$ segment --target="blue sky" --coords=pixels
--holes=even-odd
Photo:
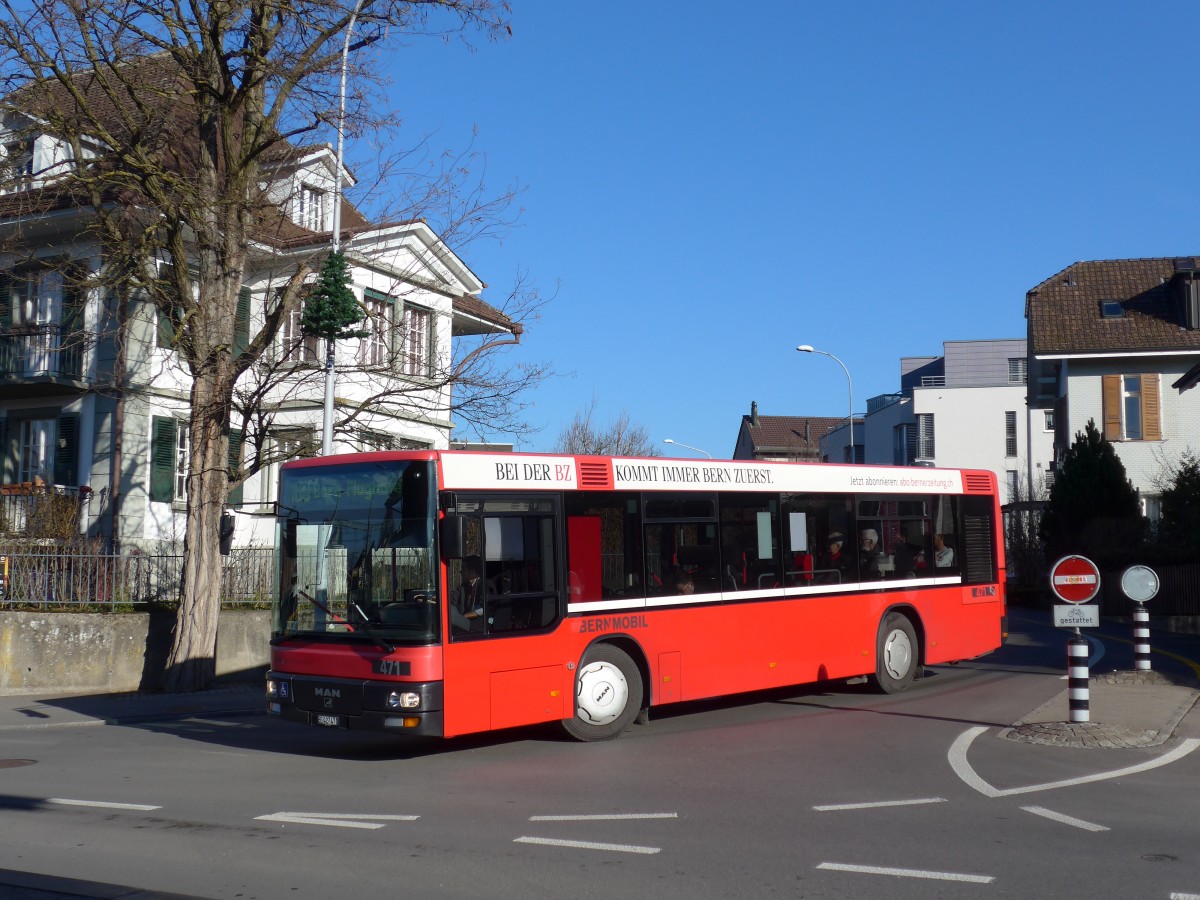
[[[763,415],[846,415],[847,377],[833,360],[794,351],[803,342],[837,355],[852,373],[856,413],[870,397],[898,389],[900,356],[939,354],[944,340],[1022,337],[1025,291],[1076,260],[1195,254],[1196,125],[1189,105],[1197,82],[1187,38],[1200,24],[1200,6],[1176,3],[759,3],[513,0],[513,38],[469,52],[456,44],[422,41],[389,56],[395,103],[411,136],[433,132],[432,147],[464,148],[476,128],[493,189],[517,179],[525,186],[522,223],[501,242],[480,242],[461,251],[497,301],[520,269],[556,298],[528,328],[520,357],[552,363],[561,374],[535,391],[529,421],[543,429],[517,449],[550,450],[563,426],[595,396],[601,424],[626,410],[666,455],[691,455],[660,443],[666,436],[727,458],[753,399]]]

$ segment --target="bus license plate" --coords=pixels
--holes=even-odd
[[[344,727],[344,717],[338,715],[318,714],[315,717],[315,723],[317,726],[330,727]]]

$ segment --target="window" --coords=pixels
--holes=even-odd
[[[403,344],[401,358],[401,373],[410,376],[428,377],[433,374],[433,319],[432,311],[423,307],[405,304],[403,315]]]
[[[893,427],[893,464],[901,466],[908,465],[916,459],[917,443],[917,430],[914,423],[902,423]]]
[[[9,191],[25,191],[30,189],[34,170],[34,161],[33,146],[31,142],[22,140],[8,143],[3,147],[5,158],[5,189]]]
[[[1006,457],[1012,458],[1017,456],[1017,415],[1015,411],[1005,411],[1005,453]]]
[[[1107,319],[1116,318],[1120,318],[1124,317],[1124,311],[1122,302],[1117,300],[1101,301],[1101,317]]]
[[[368,315],[366,327],[370,334],[361,339],[359,364],[366,366],[382,366],[387,364],[390,351],[391,317],[395,298],[367,289],[364,293],[364,305]]]
[[[1138,375],[1104,375],[1102,379],[1102,394],[1105,438],[1111,441],[1128,440],[1147,440],[1156,441],[1162,439],[1159,391],[1159,374],[1154,373]]]
[[[298,224],[312,231],[321,231],[325,230],[326,202],[326,193],[309,185],[301,185],[298,198]]]
[[[1006,490],[1006,503],[1011,503],[1016,501],[1019,488],[1019,473],[1015,470],[1007,470],[1005,474]]]
[[[917,442],[916,459],[922,459],[931,460],[935,458],[934,424],[934,414],[917,414]]]
[[[50,418],[21,419],[19,429],[19,449],[17,483],[37,483],[47,484],[51,482],[50,454],[54,441],[54,419]]]
[[[317,456],[319,449],[319,441],[313,428],[290,428],[271,433],[271,438],[274,454],[281,462]],[[277,462],[264,471],[261,501],[265,503],[278,499],[279,475],[280,464]]]
[[[1011,384],[1025,384],[1027,381],[1027,358],[1008,358],[1008,382]]]
[[[303,311],[303,303],[288,315],[282,323],[280,343],[281,359],[297,363],[319,364],[321,360],[318,337],[304,333],[301,326]]]
[[[1048,432],[1053,432],[1055,428],[1055,418],[1053,410],[1044,410],[1044,430]]]
[[[190,454],[189,421],[167,416],[155,416],[152,420],[151,440],[150,497],[151,502],[183,502],[186,498]],[[240,430],[230,429],[228,460],[231,479],[240,469],[242,434]],[[235,508],[242,504],[243,486],[239,484],[230,490],[227,503]]]

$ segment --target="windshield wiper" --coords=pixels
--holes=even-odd
[[[371,629],[366,615],[356,602],[353,608],[358,611],[363,620],[359,626],[363,634],[377,646],[389,653],[394,652],[395,647]],[[323,603],[300,588],[296,588],[297,594],[323,611],[338,623],[345,625],[350,632],[355,632],[356,626],[340,616]]]
[[[359,613],[362,618],[361,624],[363,633],[382,649],[389,653],[394,652],[395,646],[380,636],[370,627],[367,616],[358,604],[354,602],[353,606]]]

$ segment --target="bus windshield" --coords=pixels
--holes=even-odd
[[[299,637],[372,642],[386,649],[398,644],[432,643],[439,639],[437,607],[437,561],[434,550],[435,482],[433,464],[427,461],[392,460],[317,467],[282,468],[277,526],[277,579],[272,628],[273,640]]]

